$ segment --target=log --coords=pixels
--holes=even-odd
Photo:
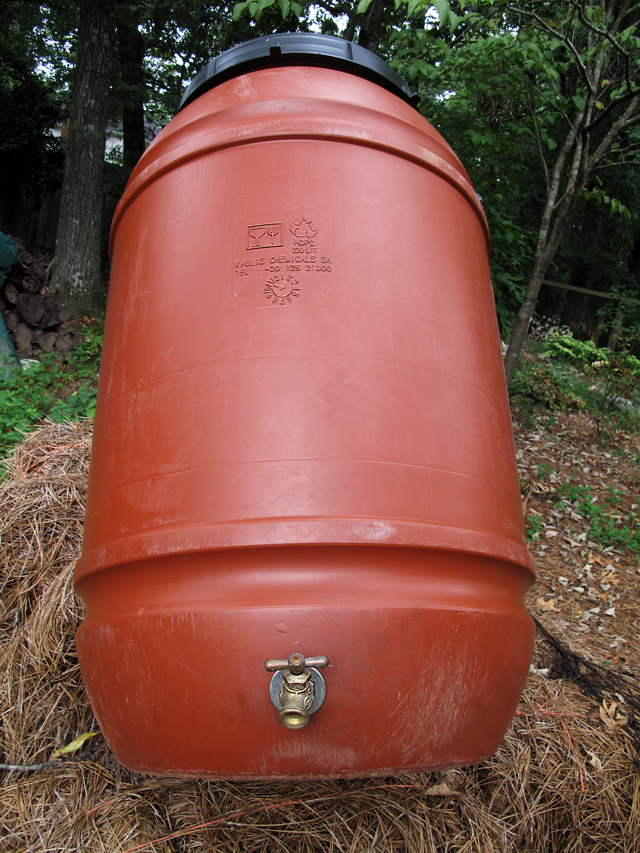
[[[42,286],[42,282],[38,278],[34,277],[23,277],[20,282],[19,287],[23,292],[33,293],[37,293]]]
[[[40,329],[50,329],[61,324],[61,318],[58,309],[51,309],[46,312],[39,323]]]
[[[26,323],[31,326],[37,326],[42,319],[46,311],[45,307],[42,300],[38,295],[30,293],[21,293],[18,298],[16,307],[19,314]]]
[[[13,333],[15,339],[16,349],[20,354],[30,354],[31,350],[32,334],[32,330],[24,323],[19,323]]]
[[[4,286],[4,290],[3,294],[4,298],[8,303],[12,305],[16,305],[18,301],[19,294],[14,284],[7,282]]]
[[[46,279],[46,270],[43,264],[37,262],[33,262],[28,266],[27,271],[28,276],[37,278],[40,282],[44,282]]]
[[[20,321],[20,317],[16,311],[9,311],[4,314],[4,320],[7,330],[14,331]]]

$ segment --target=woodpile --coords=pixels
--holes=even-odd
[[[19,357],[26,358],[44,353],[53,353],[63,356],[82,342],[83,337],[71,322],[71,312],[59,302],[58,296],[49,289],[48,284],[51,257],[29,253],[17,239],[18,259],[8,276],[0,293],[0,308],[6,325]]]

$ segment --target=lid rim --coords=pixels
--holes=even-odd
[[[400,76],[382,59],[365,48],[344,39],[317,33],[284,33],[277,35],[260,37],[236,46],[217,56],[202,69],[190,83],[184,93],[177,112],[214,87],[244,73],[265,68],[296,66],[316,66],[333,68],[370,80],[391,92],[417,109],[418,97]]]

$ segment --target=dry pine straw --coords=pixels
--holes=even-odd
[[[439,777],[424,775],[388,779],[285,784],[199,782],[145,777],[123,769],[99,735],[87,741],[81,750],[37,771],[0,771],[0,849],[4,851],[203,851],[430,851],[640,851],[639,810],[639,776],[632,743],[624,727],[615,735],[600,719],[598,705],[569,683],[531,676],[509,732],[495,757],[476,767],[448,772]],[[47,426],[26,438],[15,450],[0,489],[0,670],[2,674],[0,763],[30,765],[47,762],[56,748],[97,727],[80,680],[73,637],[82,612],[72,590],[72,568],[79,554],[92,422]]]

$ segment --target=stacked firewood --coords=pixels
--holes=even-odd
[[[38,256],[27,251],[17,240],[18,257],[0,292],[0,310],[19,357],[24,358],[34,356],[44,352],[62,355],[69,352],[82,341],[83,337],[71,322],[71,312],[59,302],[58,296],[50,290],[47,284],[51,259],[46,256]]]

